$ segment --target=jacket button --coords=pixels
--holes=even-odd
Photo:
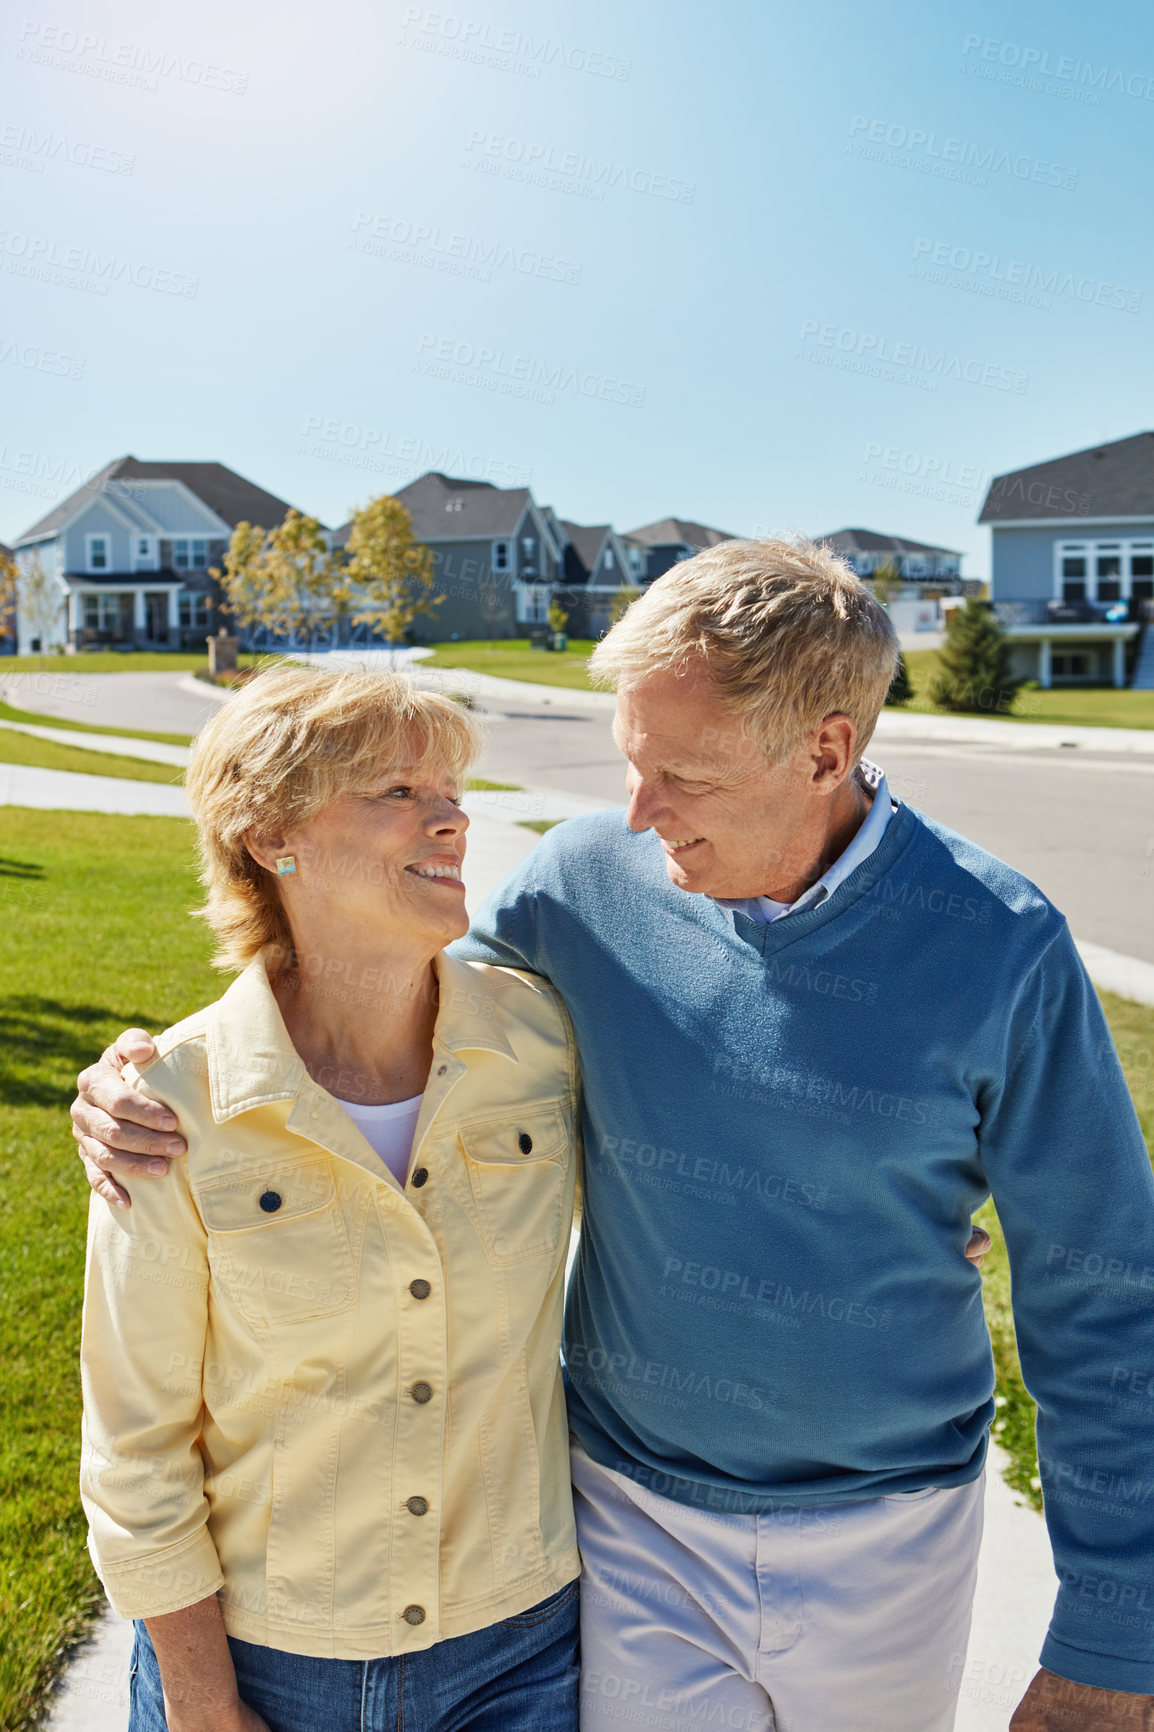
[[[522,1154],[528,1155],[532,1151],[533,1143],[531,1136],[525,1132],[521,1132],[518,1138],[518,1146]]]
[[[416,1300],[423,1300],[428,1298],[431,1292],[431,1284],[423,1278],[416,1278],[409,1284],[409,1291]]]
[[[422,1624],[426,1618],[426,1613],[424,1608],[418,1605],[409,1605],[403,1612],[404,1621],[410,1625],[416,1626]]]
[[[442,1063],[438,1068],[436,1073],[440,1078],[447,1074],[448,1065]]]
[[[418,1517],[424,1516],[428,1511],[429,1506],[427,1500],[420,1496],[412,1496],[406,1502],[406,1507],[411,1514]]]
[[[279,1210],[282,1205],[282,1196],[273,1190],[269,1189],[262,1193],[259,1199],[259,1206],[263,1212],[270,1214]]]
[[[422,1167],[416,1169],[411,1176],[410,1182],[414,1188],[422,1188],[426,1183],[429,1176],[427,1169]]]
[[[432,1387],[427,1382],[419,1381],[412,1386],[409,1393],[416,1404],[426,1404],[431,1400],[433,1393]]]

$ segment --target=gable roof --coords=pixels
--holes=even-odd
[[[1137,517],[1154,515],[1154,431],[1147,431],[994,477],[978,521],[990,523],[1040,519],[1069,520],[1078,517]]]
[[[858,553],[885,553],[893,555],[937,554],[961,557],[958,551],[897,536],[860,528],[846,528],[830,534],[814,537],[816,542],[828,545],[834,552],[843,555]]]
[[[737,539],[729,533],[690,521],[669,517],[626,533],[626,538],[649,546],[683,544],[702,550],[713,547],[726,540]]]
[[[502,489],[489,482],[450,477],[431,470],[398,490],[394,495],[410,513],[414,538],[420,542],[478,539],[512,535],[516,531],[526,508],[532,501],[529,488]],[[347,544],[351,523],[345,523],[334,533],[333,544],[338,547]],[[459,506],[450,510],[451,502],[460,500]]]
[[[18,538],[20,542],[48,537],[64,527],[91,499],[105,492],[109,483],[163,480],[178,480],[232,528],[243,519],[269,529],[281,523],[291,506],[222,464],[214,462],[144,461],[128,456],[109,463]]]
[[[560,527],[575,550],[587,573],[593,571],[607,535],[611,533],[611,525],[582,526],[566,520],[560,520]]]

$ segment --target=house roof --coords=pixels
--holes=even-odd
[[[833,533],[814,537],[815,541],[828,545],[838,554],[849,555],[856,553],[887,553],[893,555],[938,554],[960,557],[958,551],[897,536],[860,528],[846,528]]]
[[[715,546],[726,540],[735,539],[730,533],[689,521],[670,517],[625,533],[626,538],[650,546],[682,544],[701,550]]]
[[[181,482],[231,527],[243,520],[271,528],[283,521],[291,506],[224,465],[216,462],[144,461],[128,456],[110,462],[19,537],[21,542],[48,537],[63,527],[90,499],[104,491],[110,482],[123,484],[135,480],[175,480]],[[126,497],[121,489],[118,503],[123,510]]]
[[[436,471],[430,471],[395,492],[395,496],[410,513],[414,538],[422,542],[492,538],[514,534],[532,497],[528,488],[501,489],[489,482],[450,477]],[[342,546],[347,542],[351,524],[347,522],[333,534],[334,545]],[[458,500],[460,505],[450,510],[451,502]]]
[[[582,526],[566,520],[559,520],[561,529],[575,549],[587,572],[593,571],[607,535],[611,533],[611,525]]]
[[[1079,517],[1133,517],[1154,515],[1154,430],[1089,448],[993,478],[978,522],[1001,522]]]

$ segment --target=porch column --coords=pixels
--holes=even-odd
[[[137,588],[134,593],[134,630],[142,635],[146,632],[147,622],[145,605],[144,592],[142,588]]]
[[[1113,684],[1115,688],[1122,688],[1125,683],[1125,650],[1124,641],[1120,636],[1113,640],[1113,670]]]
[[[1052,646],[1050,638],[1043,638],[1039,644],[1038,681],[1040,686],[1044,689],[1050,689],[1052,682],[1051,650]]]
[[[170,632],[176,632],[179,628],[180,621],[179,616],[179,591],[174,587],[168,590],[168,624]]]

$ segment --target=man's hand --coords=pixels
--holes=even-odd
[[[1036,1674],[1010,1722],[1010,1732],[1117,1732],[1154,1732],[1154,1697],[1096,1688],[1070,1682],[1043,1668]]]
[[[154,1059],[156,1051],[152,1038],[141,1029],[130,1029],[78,1078],[79,1095],[72,1105],[73,1130],[91,1187],[109,1203],[126,1210],[132,1205],[129,1195],[110,1174],[123,1178],[161,1177],[167,1173],[170,1159],[188,1152],[185,1140],[177,1132],[178,1121],[169,1108],[138,1093],[122,1080],[122,1067],[131,1061],[140,1067]]]
[[[985,1255],[989,1252],[992,1246],[992,1238],[986,1230],[974,1225],[965,1253],[967,1259],[979,1269],[982,1268]]]

